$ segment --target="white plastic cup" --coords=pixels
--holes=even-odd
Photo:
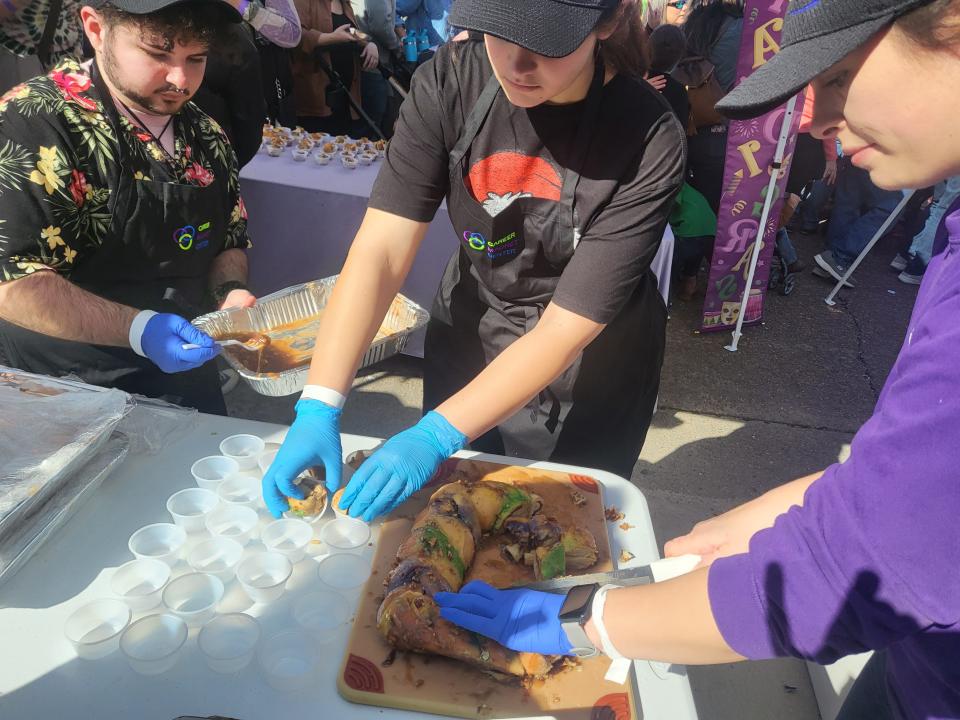
[[[201,629],[198,636],[198,646],[206,663],[213,671],[226,674],[238,672],[246,667],[253,658],[261,637],[261,629],[257,620],[250,616],[242,613],[231,613],[214,618]]]
[[[319,643],[326,643],[332,641],[336,636],[335,630],[345,625],[350,617],[346,599],[339,594],[331,591],[319,591],[305,596],[298,599],[293,608],[293,616],[296,622],[305,630],[313,634]]]
[[[187,624],[179,618],[169,614],[160,614],[146,617],[132,624],[124,633],[120,640],[121,651],[134,671],[142,675],[158,675],[167,671],[175,665],[179,654],[188,636]]]
[[[234,459],[223,456],[209,456],[196,461],[191,468],[191,473],[198,487],[216,492],[221,482],[234,476],[240,471],[239,465]]]
[[[354,591],[360,588],[370,576],[371,568],[371,559],[359,554],[345,553],[329,555],[318,563],[318,574],[321,581],[324,585],[336,591],[344,592]]]
[[[212,619],[216,614],[216,608],[224,594],[224,583],[217,577],[204,573],[189,573],[170,582],[164,590],[162,596],[164,606],[174,615],[182,620],[190,627],[198,627]]]
[[[346,488],[345,485],[342,487],[333,494],[330,504],[336,517],[341,518],[350,518],[349,514],[344,510],[339,507],[339,503],[342,498]]]
[[[128,548],[135,557],[155,559],[165,563],[172,568],[177,564],[187,537],[186,531],[181,527],[168,523],[156,523],[144,527],[133,533],[128,542]]]
[[[266,639],[259,651],[258,658],[260,666],[268,683],[275,689],[282,692],[289,692],[304,689],[315,685],[320,654],[312,638],[308,637],[297,631],[285,631]]]
[[[236,576],[247,595],[256,603],[268,603],[279,599],[284,593],[286,584],[292,574],[293,566],[289,559],[280,553],[268,552],[250,556],[242,561],[236,570]]]
[[[80,658],[92,660],[100,659],[112,653],[118,648],[122,634],[130,622],[132,615],[131,608],[123,601],[111,599],[102,599],[84,605],[69,616],[64,627],[64,633],[67,639],[72,645]]]
[[[264,451],[258,459],[258,466],[262,474],[266,474],[278,454],[279,450],[272,450],[270,451]]]
[[[217,495],[213,491],[197,487],[185,489],[175,493],[167,500],[166,507],[175,524],[183,528],[189,534],[205,532],[205,516],[217,507],[219,501]]]
[[[261,533],[261,539],[267,550],[283,554],[294,564],[302,560],[305,555],[307,547],[313,538],[313,529],[311,525],[301,520],[293,519],[282,519],[270,523]]]
[[[369,541],[371,533],[370,526],[360,520],[347,517],[337,517],[322,528],[320,538],[322,542],[335,551],[347,551],[354,550],[363,546]]]
[[[255,509],[238,505],[222,504],[205,517],[206,526],[211,535],[231,539],[245,546],[249,543],[256,533],[259,521],[259,515]]]
[[[248,434],[239,434],[224,439],[219,446],[221,454],[236,461],[241,470],[249,470],[257,467],[257,460],[264,451],[265,444],[262,438]]]
[[[133,612],[143,612],[157,607],[161,602],[162,590],[170,579],[171,569],[169,565],[159,560],[144,558],[127,562],[116,569],[111,579],[111,592],[128,605]]]
[[[239,476],[221,482],[217,492],[220,500],[227,504],[246,507],[256,510],[262,505],[261,492],[261,482],[255,478]]]
[[[236,541],[227,537],[217,536],[201,542],[188,553],[187,562],[195,572],[213,575],[225,584],[234,579],[236,568],[243,556],[243,545]]]

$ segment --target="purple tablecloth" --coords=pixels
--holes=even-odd
[[[273,158],[261,152],[241,171],[241,190],[249,215],[249,229],[254,248],[249,252],[251,288],[255,294],[262,295],[296,284],[339,273],[351,244],[366,211],[369,195],[381,163],[350,170],[343,168],[337,161],[327,166],[317,166],[311,158],[305,162],[294,161],[288,150],[281,157]],[[445,266],[458,245],[444,204],[432,222],[401,292],[429,311]],[[669,228],[654,264],[662,295],[667,298],[674,240]],[[405,352],[422,357],[422,336],[411,338]]]

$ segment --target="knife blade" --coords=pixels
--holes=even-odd
[[[608,572],[559,577],[549,580],[521,585],[525,588],[547,592],[556,591],[564,591],[576,586],[596,583],[601,585],[608,584],[631,586],[663,581],[692,571],[702,561],[699,555],[685,555],[658,560],[648,565],[627,568]]]

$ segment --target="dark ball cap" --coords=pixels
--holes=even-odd
[[[570,55],[583,43],[605,13],[614,9],[620,4],[618,0],[456,0],[450,12],[449,21],[451,25],[463,29],[489,34],[525,48],[537,54],[554,58]]]
[[[777,107],[805,87],[817,76],[843,59],[901,16],[918,7],[928,4],[932,0],[791,0],[786,14],[780,52],[767,63],[745,79],[717,104],[716,109],[725,116],[735,119],[745,119],[759,116]]]

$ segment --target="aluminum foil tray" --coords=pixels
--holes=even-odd
[[[258,299],[257,305],[251,308],[238,308],[211,313],[194,319],[193,324],[206,333],[216,337],[236,333],[261,333],[269,335],[271,329],[306,319],[319,313],[326,305],[338,276],[334,276],[280,290]],[[402,295],[397,295],[386,314],[381,330],[386,335],[374,341],[363,357],[360,368],[364,368],[393,356],[403,350],[410,335],[427,324],[430,315],[425,310]],[[301,391],[306,381],[309,365],[277,373],[256,373],[239,364],[227,353],[223,357],[257,393],[267,396],[287,396]],[[308,347],[313,348],[313,337]]]

